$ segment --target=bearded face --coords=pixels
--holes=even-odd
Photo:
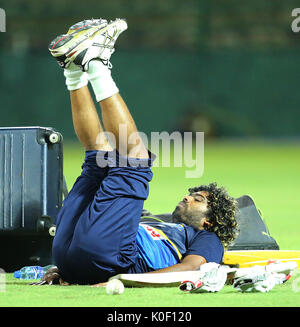
[[[192,226],[197,229],[204,229],[205,224],[209,224],[208,216],[209,210],[208,202],[207,197],[209,193],[205,191],[200,191],[198,192],[192,193],[184,197],[183,200],[179,202],[172,214],[173,222],[176,223],[184,223],[188,225]]]

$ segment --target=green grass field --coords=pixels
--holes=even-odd
[[[199,179],[185,179],[186,168],[153,168],[154,177],[150,185],[150,194],[144,206],[154,214],[169,212],[173,210],[176,203],[186,194],[187,188],[214,181],[227,187],[232,196],[238,197],[244,194],[251,195],[260,209],[271,234],[275,239],[282,250],[300,250],[300,204],[299,195],[300,145],[295,142],[286,143],[233,141],[205,142],[205,160],[204,175]],[[12,274],[6,274],[6,281],[5,290],[0,293],[0,306],[5,307],[23,306],[28,307],[75,306],[86,307],[90,306],[107,307],[244,307],[281,307],[300,306],[300,273],[298,272],[287,283],[277,286],[268,293],[264,294],[242,294],[237,292],[230,286],[225,286],[219,293],[211,294],[184,294],[176,288],[140,288],[127,288],[123,294],[115,296],[107,295],[104,288],[92,288],[88,286],[29,286],[27,281],[20,281],[13,278]],[[69,189],[76,178],[80,173],[82,161],[84,154],[79,144],[64,144],[64,171]]]

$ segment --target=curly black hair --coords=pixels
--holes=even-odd
[[[210,194],[207,196],[209,211],[209,215],[208,213],[209,222],[213,225],[204,227],[207,230],[216,233],[223,245],[225,249],[232,243],[237,236],[239,232],[238,225],[235,217],[238,211],[238,208],[236,200],[228,194],[224,187],[218,187],[216,183],[211,183],[208,185],[202,185],[198,187],[190,188],[188,190],[190,193],[202,191],[206,191]]]

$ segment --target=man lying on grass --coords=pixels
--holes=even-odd
[[[57,268],[47,275],[48,281],[54,278],[73,284],[92,284],[105,282],[112,276],[122,273],[145,273],[168,272],[197,270],[202,264],[210,262],[221,263],[225,247],[236,238],[237,224],[235,218],[237,208],[234,199],[222,188],[217,187],[216,183],[189,189],[189,192],[177,206],[173,213],[173,223],[141,223],[140,219],[144,201],[147,197],[152,176],[151,166],[155,156],[147,150],[138,134],[135,123],[111,76],[109,59],[114,50],[114,44],[117,38],[127,27],[126,21],[119,19],[109,23],[101,18],[77,23],[70,28],[67,34],[61,35],[50,43],[49,50],[63,68],[67,87],[70,92],[73,122],[75,131],[86,152],[81,174],[66,198],[56,221],[56,233],[53,243],[53,259]],[[88,87],[90,82],[97,101],[100,105],[104,128],[102,126]],[[104,130],[114,136],[116,141],[116,149],[112,148],[108,140],[104,136]],[[129,139],[131,135],[136,135],[137,141],[134,145]],[[126,129],[126,136],[120,137],[120,127]]]

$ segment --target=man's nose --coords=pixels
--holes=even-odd
[[[192,200],[192,196],[187,195],[185,196],[184,196],[183,200],[186,202],[190,202]]]

